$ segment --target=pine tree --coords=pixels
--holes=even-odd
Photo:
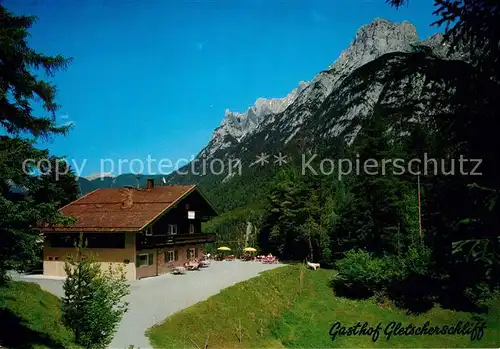
[[[392,163],[384,161],[403,157],[398,144],[393,143],[394,137],[388,131],[384,121],[386,116],[382,110],[376,109],[372,117],[364,121],[357,139],[350,150],[352,160],[359,163],[359,173],[354,173],[349,179],[352,198],[343,213],[339,231],[348,242],[355,240],[357,246],[379,254],[400,252],[403,246],[407,246],[409,237],[407,237],[402,210],[402,196],[406,189],[406,185],[397,174]]]
[[[106,348],[112,340],[117,327],[128,307],[128,303],[122,299],[130,293],[130,287],[127,283],[123,269],[119,268],[115,270],[110,265],[107,272],[102,271],[99,263],[85,250],[83,242],[83,234],[80,234],[80,243],[76,247],[76,255],[65,262],[65,270],[67,277],[63,285],[65,295],[62,301],[63,322],[75,332],[75,341],[86,348]]]
[[[312,261],[318,261],[330,258],[328,233],[322,221],[322,206],[325,199],[320,177],[316,178],[301,175],[296,168],[284,168],[275,177],[271,193],[268,197],[267,215],[264,219],[263,230],[261,237],[264,247],[268,244],[281,254],[282,258],[301,260],[308,259]]]
[[[49,162],[40,166],[39,170],[42,172],[39,178],[39,188],[34,195],[39,201],[46,200],[54,203],[59,207],[64,206],[78,198],[80,190],[77,178],[72,169],[64,159],[52,156],[48,160]],[[46,165],[50,163],[50,167]]]
[[[50,158],[48,152],[34,147],[37,138],[42,137],[47,138],[55,134],[67,134],[69,127],[56,125],[55,114],[58,107],[55,101],[56,87],[49,82],[38,77],[38,70],[42,70],[48,78],[52,77],[57,70],[66,68],[71,60],[58,55],[53,57],[37,52],[28,46],[29,29],[35,21],[35,17],[14,15],[0,4],[0,126],[3,130],[4,135],[0,136],[0,282],[5,281],[7,277],[7,270],[13,268],[21,268],[37,258],[40,236],[36,228],[47,223],[66,224],[73,220],[61,216],[58,212],[58,203],[37,195],[43,185],[36,173],[36,164],[41,160]],[[34,101],[41,101],[47,115],[34,115],[33,106]],[[33,159],[35,162],[25,163],[26,159]]]

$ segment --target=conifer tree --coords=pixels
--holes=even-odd
[[[59,70],[67,67],[72,60],[59,56],[48,56],[34,50],[28,44],[29,30],[37,18],[30,16],[19,16],[12,13],[0,4],[0,126],[3,134],[0,138],[0,282],[5,281],[7,277],[7,270],[14,268],[22,268],[37,258],[40,236],[36,228],[47,223],[62,224],[70,223],[71,219],[62,217],[57,210],[62,199],[56,192],[49,198],[37,194],[46,183],[36,175],[37,163],[50,157],[46,150],[38,150],[34,146],[37,139],[59,134],[67,134],[69,126],[59,126],[56,122],[56,113],[58,106],[55,101],[56,87],[47,80],[39,77],[42,71],[49,80]],[[40,101],[46,114],[36,115],[34,105],[36,101]],[[44,193],[53,192],[54,185]],[[29,159],[34,162],[24,162]],[[70,191],[65,190],[65,196]]]
[[[81,234],[74,256],[67,260],[65,264],[66,279],[63,286],[65,295],[62,302],[63,319],[66,325],[74,331],[76,343],[87,348],[106,348],[111,342],[116,329],[128,307],[128,303],[123,298],[130,293],[130,287],[127,282],[123,268],[112,268],[111,264],[106,272],[102,271],[99,263],[95,261],[85,248],[83,234]]]

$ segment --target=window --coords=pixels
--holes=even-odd
[[[50,247],[56,248],[73,247],[77,244],[79,235],[77,234],[69,234],[54,233],[50,234],[47,234],[47,239]]]
[[[195,227],[193,223],[190,223],[189,226],[189,232],[190,234],[194,234],[195,232]]]
[[[125,233],[106,233],[86,233],[82,235],[87,248],[125,248]],[[75,244],[77,244],[80,236],[78,233],[51,233],[46,235],[50,247],[57,248],[74,248]]]
[[[146,254],[140,254],[142,255],[137,255],[136,261],[136,265],[137,267],[146,266],[148,263],[148,255]]]
[[[175,224],[168,224],[167,229],[167,235],[176,235],[177,233],[177,225]]]
[[[84,239],[88,242],[87,248],[125,248],[125,233],[87,233],[89,234],[84,234]]]
[[[148,228],[145,230],[145,235],[148,236],[152,236],[153,234],[152,227]]]
[[[190,209],[190,205],[188,204],[186,204],[185,207],[186,210],[189,210]]]
[[[169,251],[165,252],[165,261],[166,263],[176,261],[177,259],[177,255],[174,250]]]
[[[154,264],[153,255],[153,253],[149,253],[151,254],[140,254],[136,256],[136,267],[138,267],[152,265]]]

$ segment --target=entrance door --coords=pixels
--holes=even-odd
[[[139,279],[146,277],[156,276],[157,272],[156,253],[153,251],[138,251],[136,257],[136,278]]]
[[[197,258],[197,249],[195,248],[190,248],[187,250],[187,254],[188,260],[192,259]]]

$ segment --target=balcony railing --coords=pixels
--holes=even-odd
[[[215,234],[207,234],[187,234],[165,235],[161,236],[157,235],[148,236],[144,235],[138,235],[137,245],[137,249],[142,249],[158,247],[167,246],[178,244],[210,243],[216,241],[216,237]]]

